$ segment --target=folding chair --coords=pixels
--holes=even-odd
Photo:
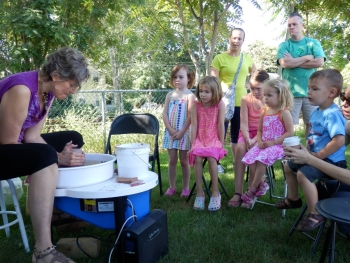
[[[287,191],[288,187],[285,175],[283,164],[284,164],[284,160],[282,160],[281,163],[281,167],[284,179],[284,185],[283,196],[278,196],[273,194],[274,192],[274,182],[275,176],[274,167],[272,166],[267,166],[266,169],[267,182],[269,185],[269,196],[271,201],[273,198],[278,199],[283,199],[287,197]],[[253,204],[258,203],[263,204],[271,206],[275,206],[275,203],[270,203],[258,200],[255,200],[257,201]],[[283,209],[282,212],[282,218],[285,218],[286,209]],[[250,208],[253,209],[254,205]]]
[[[288,237],[289,239],[295,230],[312,240],[314,241],[312,246],[311,249],[311,255],[315,253],[316,249],[322,234],[323,230],[325,227],[325,225],[326,221],[318,227],[318,229],[317,233],[315,237],[312,236],[308,233],[299,231],[296,229],[299,223],[307,210],[307,204],[305,204],[300,212],[298,216],[294,222],[288,234]],[[328,179],[320,179],[318,180],[324,183],[325,182],[330,180]],[[336,191],[338,191],[338,190],[340,186],[340,182],[337,183]],[[337,180],[332,180],[335,181]]]
[[[3,219],[3,223],[0,227],[0,230],[5,229],[6,236],[9,237],[10,235],[10,226],[14,225],[14,224],[18,223],[22,239],[26,252],[30,252],[30,250],[27,236],[21,211],[17,196],[16,190],[13,181],[10,179],[6,180],[8,184],[10,189],[13,202],[15,211],[7,211],[4,197],[3,192],[1,181],[0,182],[0,204],[1,208],[0,215],[1,213]],[[8,216],[9,215],[15,215],[17,219],[15,219],[10,222],[9,223]]]
[[[105,153],[112,154],[110,141],[112,135],[135,134],[149,134],[154,135],[155,139],[154,138],[153,152],[149,156],[149,161],[152,167],[151,170],[154,171],[155,167],[155,162],[157,162],[158,176],[160,195],[164,194],[163,193],[162,188],[161,174],[159,154],[158,138],[159,134],[159,123],[157,118],[153,115],[148,113],[141,114],[137,114],[128,113],[119,116],[115,118],[111,125],[107,141],[107,144],[105,149]]]
[[[205,179],[204,175],[202,175],[202,179],[204,186],[205,189],[204,189],[209,199],[211,196],[210,192],[211,184],[212,184],[211,179],[209,185],[207,183]],[[228,194],[224,186],[221,181],[219,175],[218,177],[218,181],[220,185],[222,190],[220,193],[221,194],[225,194],[227,198],[229,198]],[[195,190],[196,186],[196,182],[194,182],[194,184],[188,197],[186,201],[188,203],[191,197],[191,196],[196,194]],[[203,163],[203,168],[204,168],[207,162],[207,158],[204,158]]]

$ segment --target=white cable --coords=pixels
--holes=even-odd
[[[132,211],[132,215],[135,215],[135,213],[133,205],[131,201],[132,200],[127,199],[127,200],[129,203],[131,207]],[[135,223],[135,219],[134,217],[134,221]]]
[[[111,248],[111,253],[110,251],[108,262],[110,263],[111,261],[111,257],[113,253],[115,247],[118,241],[122,231],[126,223],[132,218],[137,217],[136,215],[133,215],[131,216],[127,219],[126,220],[122,226],[119,233],[117,238],[112,249]]]

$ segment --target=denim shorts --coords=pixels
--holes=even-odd
[[[296,172],[300,171],[310,182],[313,182],[317,179],[326,178],[331,179],[331,177],[330,177],[321,171],[312,166],[305,164],[299,164],[293,163],[290,161],[288,161],[288,165],[291,170],[296,173]],[[326,158],[322,160],[338,167],[345,168],[347,168],[347,165],[346,160],[339,161],[334,163],[334,162],[327,158]]]

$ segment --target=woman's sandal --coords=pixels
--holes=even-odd
[[[196,198],[194,202],[193,208],[196,210],[204,210],[205,204],[205,196],[201,197],[196,197]]]
[[[68,258],[64,255],[56,250],[55,247],[55,245],[44,250],[39,252],[34,248],[34,254],[33,252],[32,262],[34,259],[36,263],[46,262],[59,263],[75,263],[74,261]],[[47,257],[49,258],[45,259],[43,259]]]
[[[211,197],[210,200],[208,207],[208,210],[211,211],[216,211],[220,209],[221,207],[221,197],[220,192],[218,197]]]
[[[295,201],[290,199],[291,198],[286,197],[275,204],[275,207],[278,209],[294,209],[302,207],[302,200],[300,198],[296,200]],[[288,203],[285,202],[287,201]]]
[[[308,214],[297,227],[296,230],[300,231],[301,232],[307,232],[312,230],[316,228],[325,222],[326,219],[321,215],[319,214],[314,214],[308,213]]]
[[[242,201],[241,196],[242,198],[242,194],[238,193],[234,193],[233,197],[234,196],[236,195],[239,196],[239,200],[238,201],[232,200],[233,198],[229,200],[227,206],[230,207],[239,207],[241,205]]]

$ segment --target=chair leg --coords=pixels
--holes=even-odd
[[[246,166],[246,180],[244,181],[248,182],[249,178],[249,166]]]
[[[284,186],[283,197],[286,198],[287,198],[288,192],[288,184],[286,180],[285,179]],[[286,209],[282,209],[282,218],[285,218],[286,213]]]
[[[319,263],[324,263],[326,257],[328,253],[329,249],[331,249],[331,252],[329,256],[329,262],[334,262],[334,246],[332,246],[333,243],[335,239],[336,222],[332,221],[330,226],[328,229],[322,252],[321,257],[319,261]],[[333,248],[333,253],[332,251]]]
[[[210,199],[211,196],[210,191],[211,190],[209,190],[211,185],[211,181],[210,180],[209,187],[208,186],[205,179],[204,175],[202,175],[202,179],[205,189],[206,192],[209,199]]]
[[[307,209],[307,205],[304,205],[304,206],[298,216],[289,232],[288,237],[290,237],[293,233],[302,218],[305,213]]]
[[[1,210],[2,212],[6,212],[7,210],[6,211],[6,206],[4,198],[2,186],[1,181],[0,184],[0,200]],[[7,225],[8,223],[8,218],[7,213],[2,213],[2,216],[4,225]],[[3,228],[5,229],[6,236],[9,237],[10,235],[10,228],[8,227]]]
[[[196,182],[195,182],[191,190],[189,195],[186,200],[187,204],[188,203],[192,195],[197,194],[194,192],[196,187]]]
[[[7,181],[10,187],[12,195],[13,202],[17,216],[19,226],[23,243],[25,248],[26,252],[30,252],[30,250],[27,236],[25,228],[21,211],[17,196],[13,181],[11,179],[7,180]]]
[[[158,153],[156,158],[157,162],[158,176],[158,181],[159,185],[160,195],[163,195],[162,184],[162,179],[161,175],[160,162],[159,154]]]
[[[218,181],[221,187],[223,192],[221,192],[221,194],[224,193],[226,196],[228,200],[229,198],[229,196],[225,188],[220,179],[219,177],[218,180]]]
[[[311,255],[313,255],[314,254],[316,250],[320,239],[322,235],[323,230],[325,226],[326,221],[321,225],[320,225],[316,236],[312,247],[311,250]]]

